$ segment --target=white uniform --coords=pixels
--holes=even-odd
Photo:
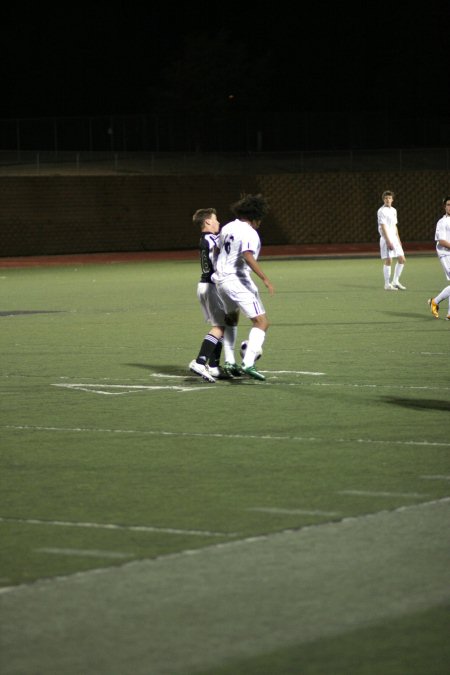
[[[391,258],[404,257],[404,252],[398,235],[397,226],[397,210],[392,206],[383,205],[378,209],[377,214],[378,229],[380,237],[380,254],[382,259]],[[388,236],[393,247],[393,249],[389,249],[388,245],[383,233],[382,224],[384,225]]]
[[[250,319],[265,313],[264,307],[260,299],[258,288],[251,278],[251,271],[243,256],[244,251],[251,251],[257,260],[261,247],[260,239],[256,230],[246,222],[237,219],[222,227],[217,244],[220,250],[216,263],[216,270],[212,277],[227,313],[231,313],[239,309]]]
[[[447,279],[450,280],[450,249],[440,245],[437,241],[442,240],[450,241],[450,216],[447,214],[440,218],[436,225],[435,237],[437,254]]]

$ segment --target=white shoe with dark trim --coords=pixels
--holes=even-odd
[[[190,361],[189,367],[190,371],[200,376],[205,380],[214,384],[216,381],[209,371],[208,366],[203,365],[196,362],[196,360]]]

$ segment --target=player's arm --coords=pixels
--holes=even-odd
[[[381,229],[383,233],[383,236],[385,239],[389,249],[393,250],[393,246],[387,233],[387,228],[385,224],[383,223],[381,223]]]
[[[437,242],[439,245],[448,249],[450,249],[450,241],[443,239],[438,239]]]
[[[272,284],[268,278],[264,273],[260,266],[253,255],[252,251],[247,250],[243,252],[243,256],[246,262],[253,272],[261,279],[271,295],[275,294],[274,293],[274,288]]]

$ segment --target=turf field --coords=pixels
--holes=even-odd
[[[448,672],[450,581],[450,392],[449,359],[450,322],[432,317],[425,301],[446,284],[436,256],[409,256],[402,279],[407,292],[384,292],[380,259],[263,260],[262,264],[277,289],[274,297],[261,290],[271,324],[258,367],[267,375],[266,383],[245,379],[208,384],[187,371],[207,330],[195,294],[199,271],[197,261],[76,265],[0,269],[1,320],[0,665],[1,675],[440,675]],[[248,336],[249,321],[241,319],[238,342]]]

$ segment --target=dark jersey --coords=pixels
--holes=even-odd
[[[216,243],[217,236],[211,233],[205,232],[201,234],[199,245],[200,255],[201,277],[199,282],[206,283],[211,283],[211,277],[214,271],[214,250]]]

